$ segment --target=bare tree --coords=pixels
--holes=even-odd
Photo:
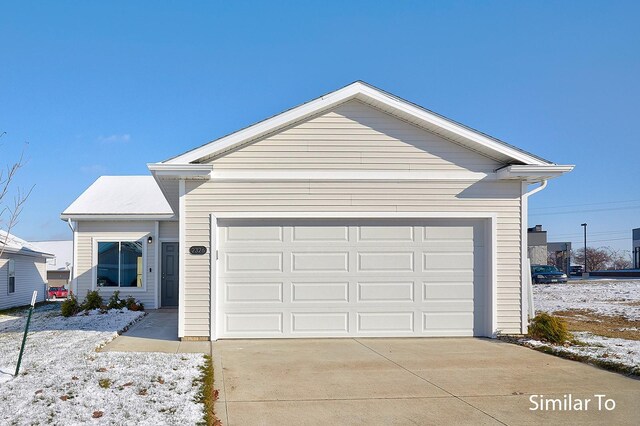
[[[25,191],[18,187],[14,189],[15,177],[19,170],[25,166],[24,149],[19,158],[16,162],[11,163],[0,169],[0,230],[6,231],[6,235],[0,235],[0,255],[1,257],[6,247],[12,229],[18,222],[19,218],[24,206],[32,191],[34,186]],[[3,132],[0,136],[1,139],[7,132]]]
[[[596,271],[605,269],[611,262],[611,256],[609,252],[606,248],[599,248],[587,247],[586,251],[587,253],[587,268],[588,272]],[[579,265],[584,265],[585,260],[584,256],[585,248],[581,248],[572,252],[573,263]]]
[[[632,265],[631,256],[631,252],[628,250],[618,250],[610,249],[611,262],[610,267],[615,270],[627,269],[631,269]]]

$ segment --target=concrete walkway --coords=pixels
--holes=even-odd
[[[103,352],[153,352],[176,353],[210,353],[211,349],[210,341],[179,341],[177,334],[178,326],[177,309],[161,309],[159,310],[149,310],[146,316],[121,335],[99,350]]]
[[[348,339],[236,340],[217,341],[213,345],[214,373],[219,396],[215,411],[225,425],[328,425],[481,424],[524,425],[528,424],[637,425],[640,417],[640,381],[580,363],[563,359],[500,341],[469,338],[415,338],[411,339]],[[591,400],[586,411],[532,410],[531,395],[563,400],[569,393],[573,399],[586,398]],[[616,407],[610,411],[598,406],[597,393],[615,401]]]

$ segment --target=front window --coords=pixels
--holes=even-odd
[[[119,241],[117,242],[98,242],[97,283],[97,287],[142,287],[142,241]]]
[[[8,262],[8,293],[10,294],[15,293],[15,260],[13,259],[9,259]]]

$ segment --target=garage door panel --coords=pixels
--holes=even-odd
[[[422,331],[426,333],[432,332],[440,332],[451,333],[457,335],[472,335],[474,319],[473,313],[465,313],[461,312],[455,313],[449,312],[427,312],[423,314],[423,327]]]
[[[337,333],[348,334],[349,328],[349,312],[293,312],[291,315],[292,333],[312,333],[333,334]]]
[[[414,311],[410,312],[361,312],[357,313],[357,331],[366,334],[384,334],[390,332],[396,332],[410,334],[414,332]]]
[[[243,273],[283,272],[283,256],[282,252],[267,253],[263,252],[248,252],[244,253],[234,252],[225,253],[225,272],[230,273],[238,272]]]
[[[471,281],[465,283],[455,282],[429,283],[423,282],[423,300],[425,301],[429,300],[468,299],[474,299],[474,287]]]
[[[264,313],[225,313],[225,332],[230,334],[245,335],[283,335],[283,312],[266,312]]]
[[[485,280],[484,228],[480,221],[452,220],[321,220],[271,220],[266,223],[267,230],[260,230],[260,220],[227,220],[220,232],[218,277],[220,337],[258,337],[425,336],[462,336],[483,334],[486,299]]]
[[[222,237],[228,242],[281,242],[283,239],[283,230],[281,226],[247,226],[243,227],[231,227],[223,228],[225,231]]]
[[[474,260],[473,253],[449,252],[428,252],[422,254],[422,271],[449,270],[454,270],[458,271],[467,269],[473,272]]]
[[[357,241],[362,242],[414,242],[414,226],[396,226],[392,227],[388,226],[361,226],[357,228]]]
[[[367,272],[387,271],[404,272],[414,272],[414,252],[400,252],[384,251],[382,252],[358,252],[358,271]]]
[[[292,242],[315,242],[319,241],[328,242],[345,242],[349,240],[349,228],[346,226],[294,226],[292,230]]]
[[[349,267],[349,252],[298,252],[296,253],[292,253],[292,272],[347,272]]]
[[[293,282],[291,285],[291,298],[292,302],[300,302],[304,303],[319,302],[343,302],[345,303],[349,301],[349,282]]]
[[[407,282],[358,282],[357,286],[358,290],[358,295],[357,302],[382,302],[386,303],[403,302],[414,302],[414,287],[415,283],[412,280]]]
[[[279,302],[283,301],[283,282],[237,282],[227,281],[225,286],[226,292],[225,302],[230,303],[254,303]]]

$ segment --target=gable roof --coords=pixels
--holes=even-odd
[[[34,244],[20,238],[3,230],[0,230],[0,250],[4,253],[11,253],[32,256],[40,256],[49,258],[54,256],[52,254],[48,253],[41,248]]]
[[[51,253],[54,257],[47,261],[47,271],[63,271],[68,270],[69,267],[73,266],[73,240],[49,240],[47,241],[33,241],[34,244],[48,253]]]
[[[96,219],[100,218],[127,219],[167,219],[173,217],[174,213],[157,184],[153,176],[101,176],[70,205],[61,215],[61,219]]]
[[[230,134],[155,165],[160,166],[195,164],[234,148],[274,133],[286,127],[339,105],[352,99],[356,99],[454,142],[507,164],[540,165],[553,165],[554,163],[450,119],[363,82],[357,81],[346,86]],[[151,171],[155,168],[150,165]]]

